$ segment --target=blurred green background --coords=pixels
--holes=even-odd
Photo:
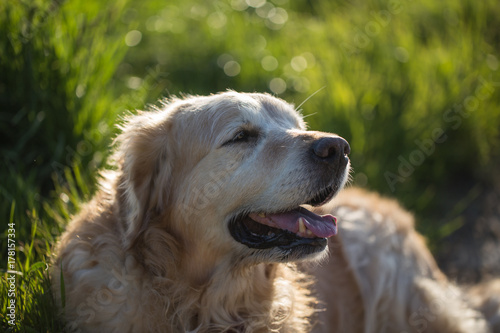
[[[425,236],[444,269],[456,274],[448,263],[457,261],[458,243],[475,245],[478,260],[484,260],[476,245],[486,237],[493,237],[493,245],[500,236],[500,174],[500,6],[496,0],[474,1],[355,0],[351,1],[311,0],[136,1],[126,0],[98,1],[0,0],[0,148],[3,162],[0,166],[0,209],[3,222],[16,223],[17,261],[19,297],[19,325],[51,331],[60,329],[61,323],[49,315],[53,306],[47,293],[48,283],[45,271],[51,244],[80,205],[93,194],[98,169],[105,166],[109,145],[116,132],[114,125],[127,110],[143,109],[162,98],[182,93],[205,94],[226,90],[269,92],[301,106],[311,129],[338,133],[349,141],[352,149],[353,183],[397,199],[418,218],[417,227]],[[6,245],[1,246],[1,268],[7,267]],[[483,276],[474,271],[475,267],[469,280],[477,280]],[[477,234],[477,220],[481,222],[483,233]],[[6,244],[7,232],[2,230],[2,244]]]

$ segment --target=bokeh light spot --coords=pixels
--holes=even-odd
[[[365,187],[368,183],[368,178],[365,173],[360,172],[358,173],[356,173],[354,177],[354,181],[355,185],[361,187]]]
[[[408,62],[409,58],[409,54],[407,50],[403,47],[397,47],[394,52],[394,57],[395,57],[397,61],[404,63]]]
[[[142,37],[142,33],[140,31],[136,30],[132,30],[128,32],[125,37],[125,42],[127,46],[132,47],[138,45],[141,41]]]
[[[224,53],[225,54],[221,54],[217,59],[217,65],[221,68],[225,68],[223,67],[227,64],[226,63],[234,59],[230,54]]]
[[[269,14],[271,10],[275,8],[273,4],[269,2],[266,2],[264,5],[256,9],[256,12],[259,17],[264,18],[264,19],[269,17]]]
[[[239,74],[241,70],[241,67],[239,63],[233,60],[231,60],[226,63],[223,68],[224,72],[227,76],[233,77]]]
[[[202,5],[193,5],[190,10],[191,17],[192,17],[195,19],[199,19],[203,18],[207,15],[207,11],[208,12],[206,7]]]
[[[248,7],[248,5],[245,0],[231,0],[231,6],[234,10],[239,11],[243,11],[247,9]]]
[[[304,57],[300,56],[295,56],[297,57],[292,58],[291,62],[291,66],[296,72],[300,72],[304,71],[307,67],[307,61]]]
[[[254,8],[258,8],[262,6],[266,3],[266,0],[246,0],[247,5]]]
[[[70,199],[69,200],[69,196],[65,193],[61,193],[59,196],[59,197],[64,203],[68,203]]]
[[[226,24],[227,20],[226,15],[225,15],[221,12],[215,12],[211,14],[207,17],[207,22],[210,27],[215,29],[219,29],[223,28]]]
[[[287,87],[287,85],[285,81],[283,79],[279,78],[273,78],[269,83],[269,87],[272,92],[276,94],[281,94],[285,92]]]
[[[86,87],[84,85],[80,84],[76,87],[75,93],[78,98],[82,98],[85,94],[86,90]]]
[[[140,78],[135,76],[131,76],[127,81],[127,85],[130,89],[137,90],[141,87],[143,80]]]
[[[261,64],[264,70],[268,71],[272,71],[276,69],[277,69],[279,64],[277,59],[275,57],[271,56],[266,56],[261,60]]]
[[[288,19],[288,14],[286,10],[278,7],[279,8],[274,8],[270,10],[268,16],[270,21],[275,24],[278,25],[282,25],[286,23]]]
[[[316,59],[314,55],[310,52],[306,52],[302,54],[302,58],[303,57],[306,59],[307,63],[307,67],[310,68],[314,67],[316,63]]]
[[[494,55],[492,54],[488,54],[486,60],[486,62],[489,68],[492,70],[496,71],[499,67],[499,62],[498,58]]]

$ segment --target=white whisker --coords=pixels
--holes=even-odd
[[[316,112],[309,114],[302,117],[303,119],[317,114],[319,112]]]
[[[327,87],[325,86],[324,86],[320,88],[313,93],[308,97],[294,109],[297,111],[311,98],[319,92],[325,88]]]

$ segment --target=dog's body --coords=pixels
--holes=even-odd
[[[415,231],[413,217],[405,211],[394,201],[356,189],[346,189],[334,201],[319,209],[333,211],[339,218],[340,231],[338,237],[330,239],[330,260],[328,265],[315,267],[311,272],[318,281],[317,286],[319,296],[327,309],[324,313],[320,313],[321,321],[326,323],[319,332],[489,332],[488,326],[481,314],[470,306],[466,297],[459,289],[448,281],[438,268],[422,237]],[[334,283],[341,284],[342,288],[338,288]]]
[[[116,170],[105,175],[99,192],[68,227],[56,249],[56,258],[52,273],[53,285],[70,328],[87,332],[270,332],[404,332],[488,332],[486,321],[465,302],[460,291],[447,282],[421,239],[414,230],[412,218],[394,203],[360,191],[347,190],[331,203],[324,205],[346,183],[349,167],[347,141],[332,134],[306,131],[304,122],[291,106],[269,95],[228,93],[206,97],[196,97],[172,101],[161,110],[131,117],[117,140]],[[326,237],[330,237],[330,257],[327,264],[311,266],[306,261],[325,259],[328,254]],[[335,219],[329,213],[334,213],[340,221],[338,236]]]

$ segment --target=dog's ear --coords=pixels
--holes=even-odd
[[[114,160],[119,169],[118,186],[118,191],[120,206],[120,214],[125,221],[126,246],[132,246],[139,236],[148,226],[149,222],[163,211],[168,200],[172,168],[171,143],[169,139],[169,134],[172,123],[172,119],[166,111],[156,111],[154,112],[145,112],[128,118],[125,123],[121,126],[122,132],[115,140],[116,150]]]

